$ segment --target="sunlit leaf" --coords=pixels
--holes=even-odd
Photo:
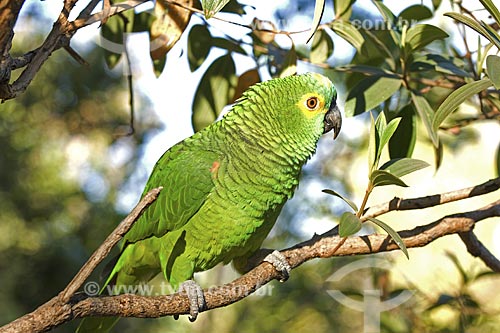
[[[357,216],[352,213],[348,212],[344,212],[341,217],[339,221],[339,236],[342,237],[347,237],[354,234],[360,230],[362,226],[362,222],[361,221]]]
[[[308,43],[314,35],[320,23],[321,19],[323,15],[325,4],[325,0],[315,0],[315,6],[313,20],[312,25],[309,36],[308,37],[306,41],[306,43]]]
[[[333,50],[333,42],[331,38],[327,32],[323,29],[319,29],[314,36],[313,41],[311,47],[310,57],[310,61],[315,64],[320,64],[326,62],[332,54]]]
[[[495,19],[496,23],[500,24],[500,12],[498,8],[494,5],[492,0],[479,0],[484,7],[491,15],[494,19]],[[498,1],[497,4],[498,6]]]
[[[412,92],[411,95],[414,106],[422,121],[423,122],[429,136],[435,147],[437,147],[439,143],[437,132],[433,127],[432,124],[434,117],[434,112],[428,102],[426,98],[420,95],[417,95]]]
[[[352,6],[355,0],[334,0],[334,5],[335,19],[349,20],[352,14]]]
[[[285,77],[289,76],[294,75],[297,73],[297,55],[295,49],[295,48],[292,44],[292,47],[287,53],[285,57],[284,62],[279,65],[281,66],[278,77]]]
[[[373,169],[377,168],[376,164],[379,140],[380,140],[378,131],[377,130],[375,125],[375,121],[373,117],[373,115],[370,111],[370,121],[371,119],[370,126],[369,138],[368,149],[368,169],[370,173]]]
[[[192,124],[195,131],[198,131],[215,121],[222,110],[232,99],[234,95],[237,79],[235,72],[235,65],[231,56],[228,54],[218,58],[212,63],[204,74],[199,84],[194,97],[193,106]]]
[[[398,177],[401,177],[408,174],[422,169],[431,166],[426,162],[421,160],[408,158],[403,158],[399,159],[392,159],[390,160],[380,167],[380,170],[385,170]]]
[[[402,82],[399,78],[380,76],[371,76],[360,81],[348,94],[345,106],[345,112],[346,116],[353,116],[371,110],[381,104],[398,91],[401,86]]]
[[[490,42],[494,44],[500,49],[500,42],[494,39],[491,35],[480,23],[473,19],[465,15],[459,13],[453,12],[448,12],[443,15],[448,16],[466,25],[474,30],[486,38],[490,40]]]
[[[500,89],[500,57],[496,55],[489,55],[486,59],[486,71],[490,80],[491,80],[496,89]]]
[[[189,22],[192,12],[179,6],[167,2],[163,0],[156,1],[154,10],[155,18],[150,27],[150,51],[151,59],[154,60],[164,58],[173,46],[177,43]],[[194,1],[195,0],[184,0],[180,2],[187,6],[192,6]]]
[[[219,12],[229,1],[230,0],[201,0],[201,2],[204,13],[206,19],[209,19]]]
[[[383,132],[380,139],[380,150],[382,150],[388,142],[396,130],[401,120],[402,119],[398,117],[398,118],[393,119],[388,123]]]
[[[378,219],[374,218],[368,218],[368,220],[380,227],[387,233],[398,246],[409,260],[409,256],[408,251],[404,242],[399,234],[391,227],[387,224]]]
[[[487,78],[481,80],[468,83],[460,87],[451,93],[443,102],[439,107],[435,113],[434,118],[432,124],[434,133],[439,127],[446,118],[454,111],[466,100],[472,96],[491,86],[492,84],[491,80]]]
[[[409,104],[402,109],[398,114],[400,116],[401,120],[395,132],[389,141],[389,154],[392,159],[397,158],[411,157],[413,152],[414,147],[416,142],[416,118],[413,106]]]
[[[382,186],[393,185],[404,187],[408,187],[408,185],[398,177],[386,171],[382,170],[375,170],[371,173],[370,180],[371,182],[374,187]]]
[[[349,43],[360,53],[364,42],[364,38],[363,37],[357,28],[353,26],[350,22],[341,20],[334,20],[330,26],[333,31]]]
[[[355,203],[352,201],[346,198],[337,192],[333,190],[329,189],[323,189],[322,192],[335,196],[341,199],[345,202],[356,212],[358,211],[358,209]]]
[[[197,69],[198,69],[205,60],[210,50],[211,46],[210,39],[211,39],[211,35],[208,29],[205,25],[194,25],[191,29],[188,36],[188,42],[187,49],[189,66],[192,73]]]
[[[427,24],[418,24],[408,29],[407,34],[406,32],[405,47],[407,53],[415,51],[420,49],[426,46],[432,42],[436,40],[447,38],[449,36],[446,32],[439,28],[433,25]]]

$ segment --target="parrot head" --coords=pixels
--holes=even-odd
[[[259,117],[255,119],[259,124],[261,130],[271,130],[289,140],[305,143],[310,142],[315,144],[321,135],[333,130],[335,139],[340,132],[342,120],[336,101],[337,95],[336,89],[328,78],[320,74],[314,73],[297,75],[274,79],[257,84],[249,88],[238,102],[245,110],[252,109],[251,115],[245,112],[242,118]]]

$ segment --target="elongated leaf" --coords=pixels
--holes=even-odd
[[[192,124],[195,131],[199,131],[206,126],[215,121],[225,105],[231,101],[234,95],[237,79],[235,72],[235,65],[231,56],[228,54],[218,58],[212,63],[204,74],[199,84],[194,97],[193,106]]]
[[[323,189],[322,192],[335,196],[341,199],[345,202],[356,212],[358,211],[358,209],[355,203],[352,201],[346,198],[337,192],[333,190],[329,189]]]
[[[492,0],[479,0],[481,3],[485,8],[492,16],[495,20],[497,24],[500,24],[500,12],[498,8],[494,5]]]
[[[334,20],[330,26],[333,31],[349,43],[360,53],[364,42],[364,38],[363,37],[356,27],[353,26],[350,22],[341,20]]]
[[[486,22],[481,21],[480,23],[482,27],[486,30],[487,34],[489,35],[491,40],[494,40],[494,44],[498,47],[500,44],[500,36],[497,31],[490,26],[491,25],[484,23]]]
[[[500,143],[498,147],[497,146],[496,157],[496,173],[497,177],[500,177]]]
[[[370,175],[372,171],[377,168],[376,162],[378,149],[379,135],[376,128],[375,123],[375,121],[373,117],[373,115],[370,111],[370,118],[371,120],[369,136],[368,153],[368,167],[369,173]]]
[[[120,60],[125,51],[125,43],[124,34],[132,31],[134,23],[134,10],[130,9],[121,13],[120,15],[115,15],[108,18],[105,24],[103,24],[100,30],[100,35],[99,44],[104,50],[104,58],[109,68],[114,68]],[[122,2],[120,0],[116,3]]]
[[[427,71],[432,70],[443,73],[465,77],[472,77],[472,74],[464,70],[456,65],[453,61],[458,61],[455,59],[447,59],[441,55],[433,54],[426,54],[421,57],[417,58],[411,63],[410,67],[410,71],[414,72],[417,71]]]
[[[426,46],[432,42],[436,40],[447,38],[449,36],[446,32],[439,28],[435,26],[427,24],[419,24],[408,29],[406,36],[405,43],[405,48],[407,51],[407,53],[415,51],[420,49]]]
[[[371,182],[374,187],[382,186],[393,185],[404,187],[408,187],[408,185],[398,177],[386,171],[382,170],[375,170],[371,173],[370,180]]]
[[[397,117],[399,118],[392,119],[389,123],[384,130],[384,131],[381,136],[380,145],[380,149],[381,151],[384,147],[389,141],[392,136],[396,130],[401,120],[401,118]]]
[[[230,0],[202,0],[201,2],[204,13],[205,19],[209,19],[219,12],[229,1]]]
[[[211,35],[208,29],[205,25],[194,25],[191,29],[188,36],[188,45],[187,49],[189,66],[192,73],[193,72],[200,67],[205,60],[210,50],[211,46]]]
[[[402,158],[400,159],[392,159],[390,160],[380,167],[380,170],[385,170],[398,177],[401,177],[408,174],[430,166],[427,162],[421,160],[408,158]]]
[[[416,110],[425,126],[428,134],[435,147],[439,146],[439,141],[437,131],[433,128],[432,124],[434,117],[434,112],[428,102],[423,96],[417,95],[412,92],[411,94],[412,100]]]
[[[339,223],[339,233],[340,237],[347,237],[354,234],[360,230],[362,226],[361,220],[355,215],[349,212],[344,212],[341,217]]]
[[[348,21],[350,18],[352,14],[352,6],[355,0],[334,0],[334,5],[335,19],[340,19]]]
[[[398,158],[411,157],[413,152],[414,147],[416,142],[416,118],[413,106],[410,104],[401,109],[398,115],[402,118],[395,132],[389,141],[389,154],[392,159]]]
[[[310,55],[310,61],[315,64],[320,64],[326,62],[333,52],[333,47],[334,47],[332,39],[329,35],[324,29],[319,29],[316,33],[313,39]]]
[[[383,229],[389,235],[402,251],[409,260],[409,256],[408,251],[405,244],[400,235],[391,227],[387,224],[378,219],[374,218],[367,219]]]
[[[400,45],[401,43],[401,35],[398,31],[397,25],[398,23],[396,17],[388,7],[384,5],[385,4],[381,1],[373,1],[373,3],[377,8],[381,14],[385,22],[389,28],[389,32],[391,37],[392,38],[395,45]]]
[[[486,69],[488,76],[492,82],[496,89],[500,89],[500,57],[495,55],[489,55],[486,59]]]
[[[361,73],[369,75],[374,75],[391,77],[395,77],[398,75],[395,73],[379,67],[375,67],[366,65],[359,65],[347,64],[349,65],[335,67],[336,72],[337,71],[346,72],[354,72]]]
[[[345,112],[346,116],[353,116],[371,110],[381,104],[398,91],[401,86],[402,82],[399,78],[386,77],[380,76],[372,76],[362,80],[349,92],[345,106]]]
[[[314,35],[320,23],[321,19],[323,15],[325,4],[325,0],[316,0],[315,2],[315,6],[313,19],[312,26],[310,32],[310,34],[307,39],[306,43],[308,43]]]
[[[468,83],[462,86],[453,92],[445,99],[436,112],[432,123],[433,129],[436,132],[439,127],[442,123],[448,116],[450,114],[457,109],[459,105],[472,96],[489,87],[493,84],[490,79],[485,78],[481,80]]]
[[[444,15],[452,18],[468,26],[489,40],[490,40],[490,42],[494,44],[500,49],[500,44],[496,40],[492,38],[490,34],[480,23],[473,19],[469,17],[459,13],[453,12],[449,12],[444,14]]]

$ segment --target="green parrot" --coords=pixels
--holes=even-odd
[[[274,79],[250,87],[223,118],[175,145],[165,152],[156,164],[145,187],[143,195],[153,188],[164,186],[159,196],[124,237],[120,254],[105,284],[130,286],[146,283],[160,272],[174,289],[185,288],[191,303],[191,319],[195,319],[198,311],[203,309],[203,296],[201,288],[192,280],[195,272],[205,271],[220,263],[226,264],[232,261],[235,267],[241,271],[250,257],[257,252],[273,226],[284,204],[292,195],[298,183],[302,167],[315,151],[319,137],[333,129],[335,139],[341,128],[341,116],[336,103],[337,92],[329,79],[315,72]],[[108,331],[116,321],[116,318],[86,318],[81,322],[78,332]],[[276,251],[264,258],[287,276],[289,268],[285,258]]]

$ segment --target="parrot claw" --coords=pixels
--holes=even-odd
[[[280,282],[284,282],[289,278],[291,270],[291,267],[283,254],[276,250],[275,250],[267,256],[262,260],[268,262],[273,265],[276,270],[281,273],[281,276],[279,280]]]
[[[189,318],[190,322],[194,322],[196,319],[200,311],[202,311],[205,309],[206,305],[204,294],[202,288],[193,280],[187,280],[181,284],[179,288],[179,292],[185,291],[188,297],[190,305],[190,314]],[[178,315],[173,317],[178,320]]]

